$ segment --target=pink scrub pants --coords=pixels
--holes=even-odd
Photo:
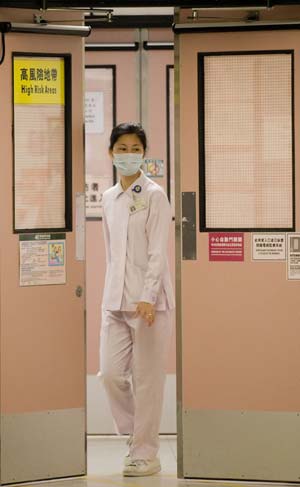
[[[100,376],[106,391],[116,428],[118,434],[128,434],[134,437],[129,451],[132,459],[141,459],[150,460],[156,457],[159,447],[159,430],[161,417],[166,369],[172,328],[171,321],[171,311],[156,311],[155,321],[150,328],[141,317],[133,318],[134,312],[112,311],[104,310],[102,319],[100,357]]]

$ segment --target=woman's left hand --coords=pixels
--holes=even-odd
[[[155,309],[153,305],[149,303],[145,302],[140,302],[138,303],[137,304],[137,309],[136,307],[135,317],[140,316],[146,320],[148,324],[149,327],[153,324],[155,317]]]

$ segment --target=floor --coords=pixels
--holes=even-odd
[[[115,437],[103,439],[89,437],[88,444],[88,476],[87,478],[89,483],[76,486],[77,487],[124,487],[149,487],[174,487],[179,485],[183,487],[187,485],[183,482],[178,482],[176,476],[176,437],[161,437],[160,457],[162,466],[162,472],[155,476],[139,478],[124,478],[121,474],[123,459],[127,452],[126,439]],[[101,450],[102,460],[101,465],[99,462],[99,454]]]
[[[124,478],[121,473],[123,459],[127,451],[126,441],[126,437],[106,437],[90,436],[88,439],[88,474],[86,477],[66,479],[57,481],[19,484],[14,484],[19,486],[34,487],[257,487],[274,486],[274,484],[253,483],[249,482],[201,481],[181,480],[177,479],[176,472],[176,438],[173,436],[162,436],[161,441],[160,456],[162,467],[162,471],[158,474],[153,476],[136,478]],[[281,486],[289,484],[277,484],[277,487]]]
[[[162,466],[162,472],[154,476],[139,478],[124,478],[122,475],[123,460],[127,452],[126,437],[108,436],[109,437],[97,436],[88,436],[87,446],[88,450],[88,463],[87,467],[88,475],[85,477],[65,479],[63,480],[21,484],[11,484],[10,487],[16,486],[37,487],[151,487],[185,487],[196,484],[178,480],[176,476],[176,436],[161,436],[160,458]]]

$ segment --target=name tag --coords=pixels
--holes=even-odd
[[[140,198],[141,199],[136,199],[130,204],[129,209],[130,214],[133,214],[139,211],[143,210],[147,208],[147,205],[144,199]]]

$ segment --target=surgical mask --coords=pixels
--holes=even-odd
[[[117,154],[113,153],[113,163],[121,175],[130,176],[136,174],[140,167],[144,161],[143,154],[139,153],[125,153]]]

